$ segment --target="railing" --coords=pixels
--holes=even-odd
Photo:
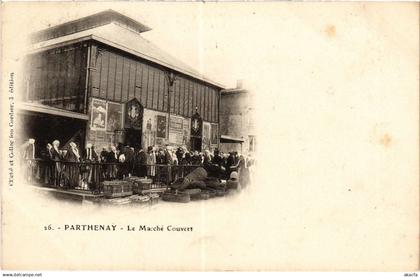
[[[148,164],[138,165],[127,163],[105,163],[85,161],[79,162],[57,161],[50,161],[39,159],[26,159],[23,164],[24,177],[27,181],[44,186],[66,189],[72,189],[90,191],[97,193],[102,192],[102,182],[108,180],[121,180],[130,176],[146,177],[153,179],[153,183],[168,186],[178,178],[182,178],[198,167],[202,167],[204,165],[177,165],[155,164]]]

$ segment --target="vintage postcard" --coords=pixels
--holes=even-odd
[[[15,270],[268,271],[417,271],[419,266],[419,2],[363,2],[341,3],[268,2],[258,3],[232,2],[4,2],[1,6],[1,120],[2,124],[1,141],[1,266],[3,270]]]

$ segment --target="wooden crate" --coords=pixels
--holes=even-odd
[[[144,190],[150,190],[152,187],[152,179],[147,178],[135,177],[130,177],[125,180],[128,181],[131,183],[133,192],[135,194],[139,194]]]
[[[104,181],[103,184],[104,193],[105,197],[110,198],[129,196],[133,194],[131,182],[117,180],[119,181]]]

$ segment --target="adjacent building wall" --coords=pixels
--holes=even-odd
[[[220,149],[223,152],[227,152],[236,151],[245,155],[251,154],[255,151],[256,139],[254,131],[254,116],[252,94],[247,90],[240,88],[230,89],[222,91],[221,95],[220,114],[220,125],[221,135],[223,135],[243,140],[243,143],[220,143]]]

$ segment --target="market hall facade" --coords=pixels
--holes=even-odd
[[[222,85],[204,77],[187,65],[172,57],[142,37],[141,33],[151,30],[147,26],[114,11],[109,10],[97,14],[55,26],[36,33],[32,36],[33,48],[27,57],[26,66],[28,70],[20,113],[20,118],[26,138],[31,137],[36,139],[37,150],[58,138],[63,146],[73,140],[82,147],[87,143],[92,143],[98,150],[120,143],[134,147],[162,146],[167,145],[184,146],[191,150],[212,150],[219,146],[219,110]]]

